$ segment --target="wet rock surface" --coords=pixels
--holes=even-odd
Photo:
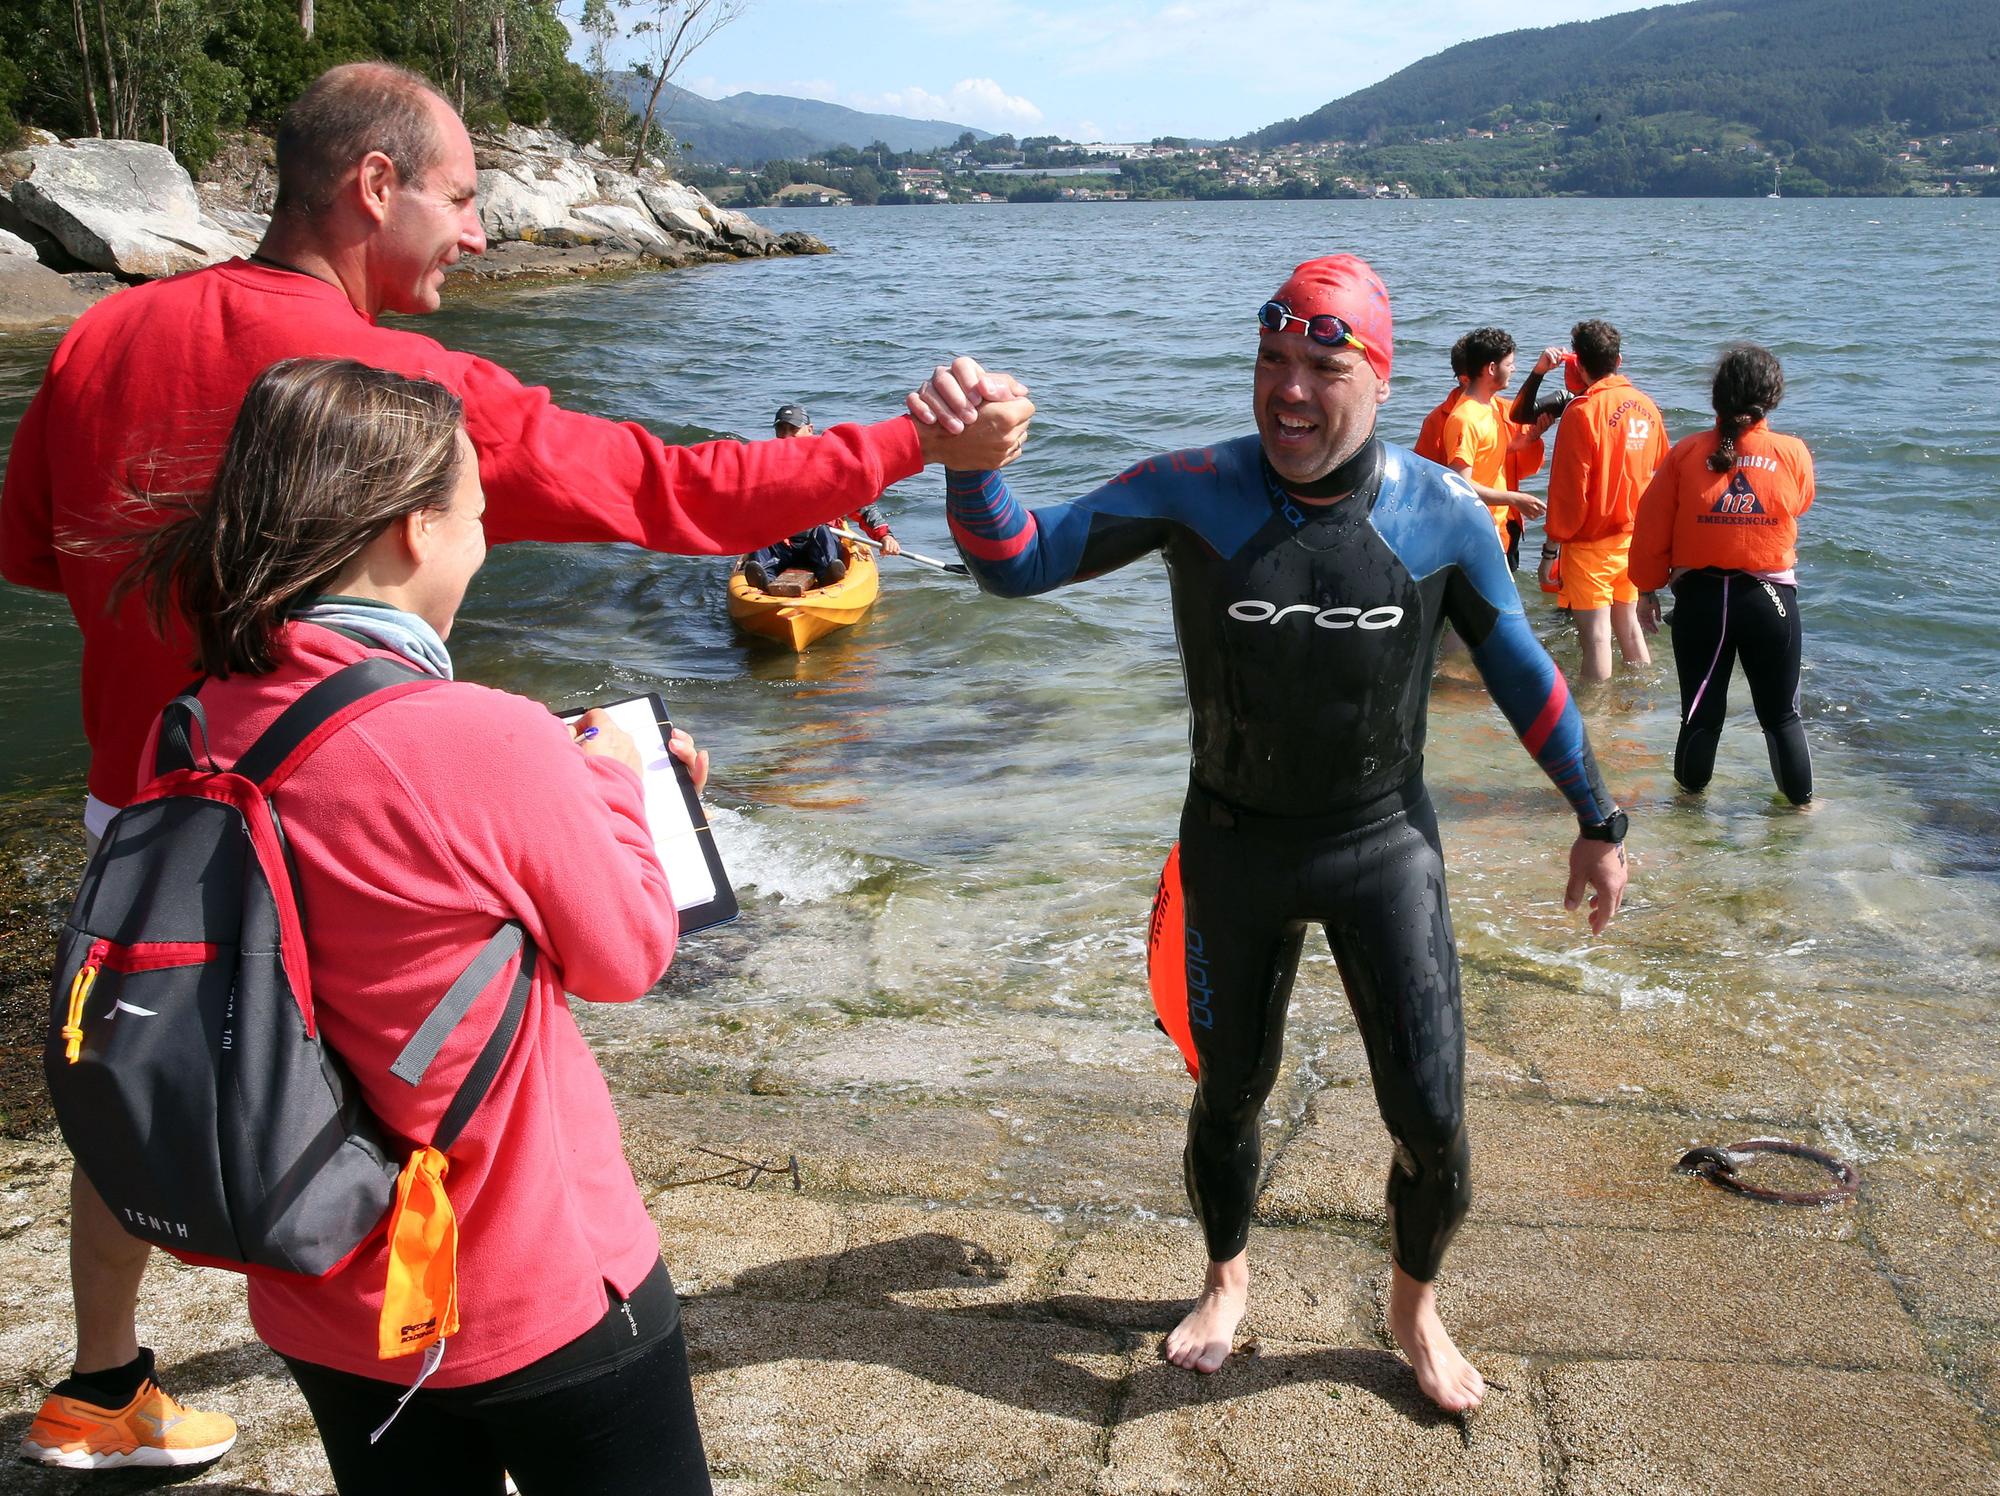
[[[1805,1092],[1778,1088],[1753,1121],[1728,1114],[1748,1071],[1718,1048],[1668,1045],[1657,1012],[1571,1032],[1562,1067],[1536,1066],[1547,1039],[1521,1030],[1531,996],[1485,979],[1469,1013],[1475,1205],[1439,1281],[1444,1314],[1494,1389],[1469,1421],[1428,1406],[1384,1330],[1387,1271],[1381,1189],[1388,1158],[1357,1043],[1332,1022],[1306,1065],[1288,1067],[1266,1135],[1267,1180],[1252,1238],[1253,1301],[1233,1359],[1211,1378],[1170,1367],[1158,1347],[1198,1286],[1204,1253],[1179,1185],[1186,1075],[1157,1034],[1012,1010],[858,1018],[808,1004],[735,1022],[674,999],[578,1014],[609,1075],[631,1161],[684,1299],[700,1414],[719,1492],[731,1493],[1311,1493],[2000,1492],[1993,1412],[2000,1383],[2000,1233],[1989,1205],[1997,1160],[1984,1138],[1877,1137],[1856,1200],[1828,1210],[1757,1205],[1670,1170],[1681,1149],[1779,1127],[1819,1144]],[[67,1162],[38,1096],[47,940],[77,868],[65,801],[0,809],[0,1069],[9,1138],[0,1142],[0,1439],[16,1440],[68,1359]],[[323,1493],[330,1485],[303,1403],[248,1328],[241,1279],[155,1259],[142,1301],[142,1327],[177,1395],[240,1419],[238,1447],[179,1490]],[[75,1492],[75,1476],[0,1465],[0,1492]],[[98,1477],[91,1490],[136,1489],[132,1477]]]
[[[120,285],[194,269],[253,251],[266,229],[276,176],[269,142],[253,135],[231,137],[206,182],[195,183],[168,151],[143,142],[91,139],[65,141],[34,131],[29,145],[0,159],[0,332],[64,325]],[[485,254],[461,259],[450,279],[455,289],[513,280],[535,281],[780,255],[828,253],[826,244],[798,230],[776,235],[742,213],[719,208],[698,191],[649,166],[636,173],[620,170],[598,152],[545,132],[514,127],[476,143],[481,216],[490,246]]]

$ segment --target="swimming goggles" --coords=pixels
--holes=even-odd
[[[1345,320],[1330,314],[1322,314],[1306,317],[1295,314],[1285,302],[1270,299],[1259,308],[1257,319],[1260,327],[1267,331],[1281,334],[1294,322],[1302,324],[1306,335],[1313,341],[1334,348],[1346,342],[1366,354],[1369,350],[1367,344]]]

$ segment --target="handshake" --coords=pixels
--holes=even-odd
[[[947,365],[938,366],[920,388],[906,396],[906,406],[916,426],[924,460],[953,470],[978,471],[1001,469],[1021,453],[1035,409],[1026,386],[1009,374],[986,372],[973,358],[960,356]]]

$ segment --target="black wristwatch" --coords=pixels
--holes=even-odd
[[[1597,823],[1580,825],[1579,834],[1582,838],[1615,844],[1621,844],[1626,837],[1629,819],[1623,809],[1614,809],[1610,816]]]

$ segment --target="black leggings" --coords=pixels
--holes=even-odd
[[[1675,754],[1675,778],[1686,790],[1699,791],[1709,783],[1727,708],[1728,685],[1733,662],[1740,659],[1760,725],[1765,735],[1775,785],[1794,804],[1806,804],[1813,792],[1811,759],[1799,711],[1802,630],[1795,586],[1764,581],[1742,572],[1689,571],[1672,584],[1675,603],[1672,625],[1682,701],[1682,722]]]
[[[1198,1071],[1184,1158],[1185,1179],[1213,1261],[1233,1259],[1245,1246],[1261,1172],[1261,1110],[1278,1073],[1288,1004],[1307,922],[1323,925],[1367,1053],[1377,1104],[1394,1144],[1387,1194],[1394,1261],[1415,1279],[1430,1281],[1470,1203],[1469,1158],[1463,1115],[1463,1037],[1457,953],[1450,923],[1435,815],[1419,780],[1384,801],[1339,821],[1240,814],[1191,786],[1181,822],[1178,889],[1185,920],[1184,967],[1171,975],[1185,990]]]
[[[418,1390],[376,1445],[368,1437],[390,1415],[405,1388],[285,1357],[311,1410],[340,1496],[500,1496],[509,1473],[524,1496],[709,1496],[711,1489],[692,1396],[686,1349],[670,1285],[662,1307],[650,1279],[630,1299],[631,1316],[615,1298],[603,1322],[571,1345],[503,1378],[469,1387]],[[620,1356],[614,1347],[622,1339],[638,1347]],[[659,1334],[659,1320],[671,1313],[671,1329]]]

